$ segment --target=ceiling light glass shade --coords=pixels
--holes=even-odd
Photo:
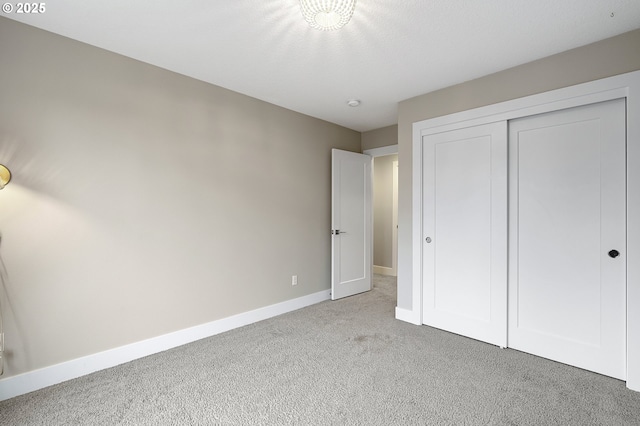
[[[8,184],[11,179],[11,173],[7,167],[1,164],[0,165],[0,189],[2,189]]]
[[[356,0],[300,0],[301,10],[305,19],[312,28],[323,30],[335,30],[340,28],[347,24],[351,18],[355,9]]]

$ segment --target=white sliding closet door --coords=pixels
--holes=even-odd
[[[509,347],[621,379],[626,379],[625,335],[626,329],[625,264],[626,260],[625,173],[625,100],[616,100],[510,121],[509,126],[510,177],[509,208]]]
[[[506,346],[507,324],[507,129],[506,121],[425,136],[423,143],[423,323],[428,325],[501,346]]]

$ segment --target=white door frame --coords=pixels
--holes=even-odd
[[[551,91],[414,123],[413,128],[412,224],[413,228],[412,245],[413,268],[412,287],[412,309],[402,318],[416,324],[422,324],[422,136],[446,131],[498,121],[505,121],[522,117],[616,99],[625,98],[627,109],[627,260],[627,387],[640,392],[640,119],[640,70],[620,75]]]
[[[372,157],[372,158],[386,156],[396,154],[398,153],[398,144],[383,147],[364,150],[363,153]],[[393,241],[394,246],[392,248],[392,256],[394,256],[392,268],[394,273],[397,277],[397,229]],[[375,166],[373,166],[372,175],[376,174],[375,173]],[[374,235],[373,222],[372,223],[372,236]],[[397,209],[394,213],[397,215]],[[373,264],[373,258],[372,260],[372,266]]]
[[[398,171],[399,162],[396,160],[392,162],[392,173],[393,177],[392,190],[392,201],[393,205],[392,210],[392,274],[397,277],[397,270],[398,256],[397,252],[398,246],[398,179],[399,169]]]

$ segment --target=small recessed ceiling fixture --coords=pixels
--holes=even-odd
[[[352,99],[347,101],[347,105],[351,107],[358,107],[361,103],[361,101],[356,99]]]
[[[355,9],[356,0],[300,0],[301,11],[305,19],[312,28],[326,31],[339,29],[349,22]]]
[[[1,164],[0,165],[0,190],[2,189],[10,182],[11,178],[11,173],[9,169],[5,166]]]

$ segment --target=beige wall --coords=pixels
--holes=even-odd
[[[412,249],[411,245],[412,225],[411,217],[412,207],[412,126],[414,122],[475,108],[598,79],[633,71],[640,69],[640,29],[631,32],[480,78],[404,101],[399,104],[398,124],[399,156],[402,166],[399,170],[399,238],[398,293],[398,306],[405,309],[411,309],[412,305],[411,282],[412,278]]]
[[[0,193],[1,252],[10,278],[0,293],[4,311],[7,364],[3,378],[328,289],[330,280],[330,148],[361,151],[360,133],[8,20],[0,17],[0,81],[4,82],[0,95],[0,162],[12,169],[15,179]],[[298,274],[299,285],[291,287],[292,274]]]
[[[365,132],[362,133],[362,151],[366,150],[394,145],[398,143],[398,125],[393,125]]]
[[[380,267],[392,268],[393,264],[393,194],[393,162],[398,160],[398,154],[374,157],[373,197],[374,227],[373,233],[374,237],[373,264]]]

